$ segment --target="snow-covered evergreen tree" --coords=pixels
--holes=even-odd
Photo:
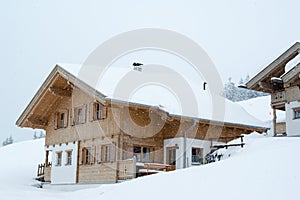
[[[3,141],[2,146],[5,146],[13,143],[14,141],[12,137],[12,136],[9,137],[5,139],[7,140]]]
[[[235,84],[232,80],[233,79],[229,78],[227,83],[225,83],[224,88],[224,94],[223,92],[224,97],[232,101],[236,102],[258,97],[260,96],[264,96],[268,95],[268,94],[251,90],[240,88],[237,86]],[[243,85],[248,82],[250,78],[248,74],[245,79],[241,78],[239,82],[239,85]]]
[[[33,139],[36,139],[45,138],[45,133],[42,131],[40,131],[39,137],[37,134],[35,130],[33,137]]]

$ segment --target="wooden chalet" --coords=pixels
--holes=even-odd
[[[271,94],[271,105],[273,109],[273,124],[274,136],[278,133],[285,135],[292,136],[300,135],[300,77],[300,58],[298,61],[300,50],[300,43],[298,41],[293,45],[281,55],[249,81],[246,85],[247,88],[253,90],[260,91]],[[277,123],[276,110],[282,110],[286,112],[286,122]]]
[[[156,173],[160,171],[168,171],[203,164],[205,155],[211,152],[211,142],[206,138],[215,138],[219,135],[214,135],[214,131],[207,132],[209,126],[214,127],[210,130],[221,131],[221,137],[231,136],[232,138],[255,131],[260,132],[265,132],[267,128],[240,124],[214,121],[204,119],[173,115],[157,107],[111,99],[87,84],[57,64],[16,122],[19,127],[26,127],[42,129],[46,130],[45,147],[45,164],[41,165],[44,169],[39,173],[44,176],[44,180],[53,184],[98,183],[116,182],[120,180],[131,179],[141,175]],[[147,127],[142,131],[138,131],[131,125],[130,120],[141,127]],[[126,112],[130,112],[131,120],[125,117]],[[218,139],[222,142],[223,138]]]

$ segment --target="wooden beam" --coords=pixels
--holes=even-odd
[[[52,86],[54,87],[50,87],[49,90],[51,93],[57,96],[66,97],[70,97],[72,94],[72,88],[68,88],[64,89],[65,88],[58,87]]]
[[[47,126],[48,124],[48,120],[44,118],[40,118],[32,116],[27,119],[31,124],[41,126]]]
[[[262,82],[260,81],[258,84],[260,88],[264,91],[269,92],[267,93],[271,93],[275,90],[274,89],[273,85],[269,84],[270,83]]]

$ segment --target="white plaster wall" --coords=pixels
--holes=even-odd
[[[292,101],[294,102],[287,103],[285,104],[286,112],[286,122],[287,136],[299,136],[300,134],[300,119],[294,119],[294,113],[293,108],[299,108],[300,106],[300,102],[296,101]]]
[[[173,147],[177,144],[179,148],[177,149],[176,150],[176,169],[182,169],[183,167],[183,163],[184,155],[183,157],[184,149],[184,139],[185,138],[182,137],[178,138],[168,139],[164,140],[164,162],[165,164],[167,159],[166,157],[167,147]],[[187,167],[191,167],[192,166],[191,162],[192,158],[192,151],[191,153],[193,147],[199,148],[203,148],[204,150],[204,156],[210,152],[210,141],[209,141],[194,139],[187,138],[186,150],[187,163]]]
[[[187,166],[190,167],[192,166],[191,159],[192,161],[192,149],[193,147],[198,148],[203,148],[203,156],[204,156],[209,153],[210,153],[210,141],[201,140],[195,139],[187,139]]]
[[[52,158],[51,177],[51,184],[69,184],[76,183],[76,174],[78,160],[77,162],[78,143],[76,141],[75,144],[71,143],[52,146],[51,145],[48,149],[47,147],[46,150],[52,151]],[[56,166],[57,161],[56,154],[57,151],[62,151],[62,162],[61,166]],[[72,150],[72,164],[70,165],[66,165],[67,161],[67,155],[66,151],[69,151]]]

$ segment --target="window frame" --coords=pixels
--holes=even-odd
[[[80,106],[80,108],[77,108],[76,113],[77,114],[76,117],[77,115],[76,120],[77,124],[82,124],[83,122],[83,110]]]
[[[94,112],[95,116],[94,118],[97,120],[103,119],[103,107],[100,103],[96,103],[94,104],[95,114]]]
[[[92,159],[91,148],[89,147],[83,147],[82,150],[82,164],[84,165],[88,165],[92,164]]]
[[[153,151],[151,147],[149,146],[143,146],[137,145],[133,145],[133,155],[136,159],[137,162],[150,163],[151,163],[151,152]],[[148,152],[144,152],[144,149],[148,149],[149,150]],[[139,150],[139,152],[135,152],[138,148]],[[148,158],[146,160],[146,154]]]
[[[74,125],[85,124],[86,122],[86,104],[79,106],[73,108],[72,111],[72,125]]]
[[[89,105],[89,121],[93,122],[94,121],[99,120],[103,120],[107,118],[107,107],[102,104],[101,103],[96,101],[97,102],[91,102]]]
[[[56,154],[56,165],[54,166],[60,167],[58,166],[62,166],[62,151],[57,151]]]
[[[65,116],[65,114],[66,113],[62,112],[60,113],[59,114],[59,118],[58,122],[59,124],[58,128],[64,128],[65,124],[65,120],[64,122],[65,118],[64,120]]]
[[[108,144],[110,145],[102,145],[102,152],[101,150],[102,155],[101,158],[102,162],[107,163],[107,162],[111,162],[112,160],[111,153],[112,149],[112,145]]]
[[[55,112],[54,119],[54,129],[57,130],[55,129],[60,129],[67,128],[68,124],[68,111],[69,113],[68,109],[62,110],[64,109],[60,110],[59,110]]]
[[[166,150],[166,163],[170,165],[176,166],[177,160],[176,155],[177,157],[176,153],[177,155],[177,150],[176,146],[171,146],[173,147],[167,147]]]
[[[191,150],[191,161],[192,165],[198,165],[203,164],[203,148],[199,147],[192,147]],[[193,150],[197,151],[196,152],[196,154],[193,154]],[[194,160],[196,157],[196,161]]]
[[[296,107],[298,108],[293,108],[293,119],[295,120],[296,119],[300,119],[300,107]]]
[[[66,164],[64,165],[69,165],[67,166],[72,165],[73,158],[72,160],[72,158],[73,150],[68,150],[64,151],[66,152]]]

